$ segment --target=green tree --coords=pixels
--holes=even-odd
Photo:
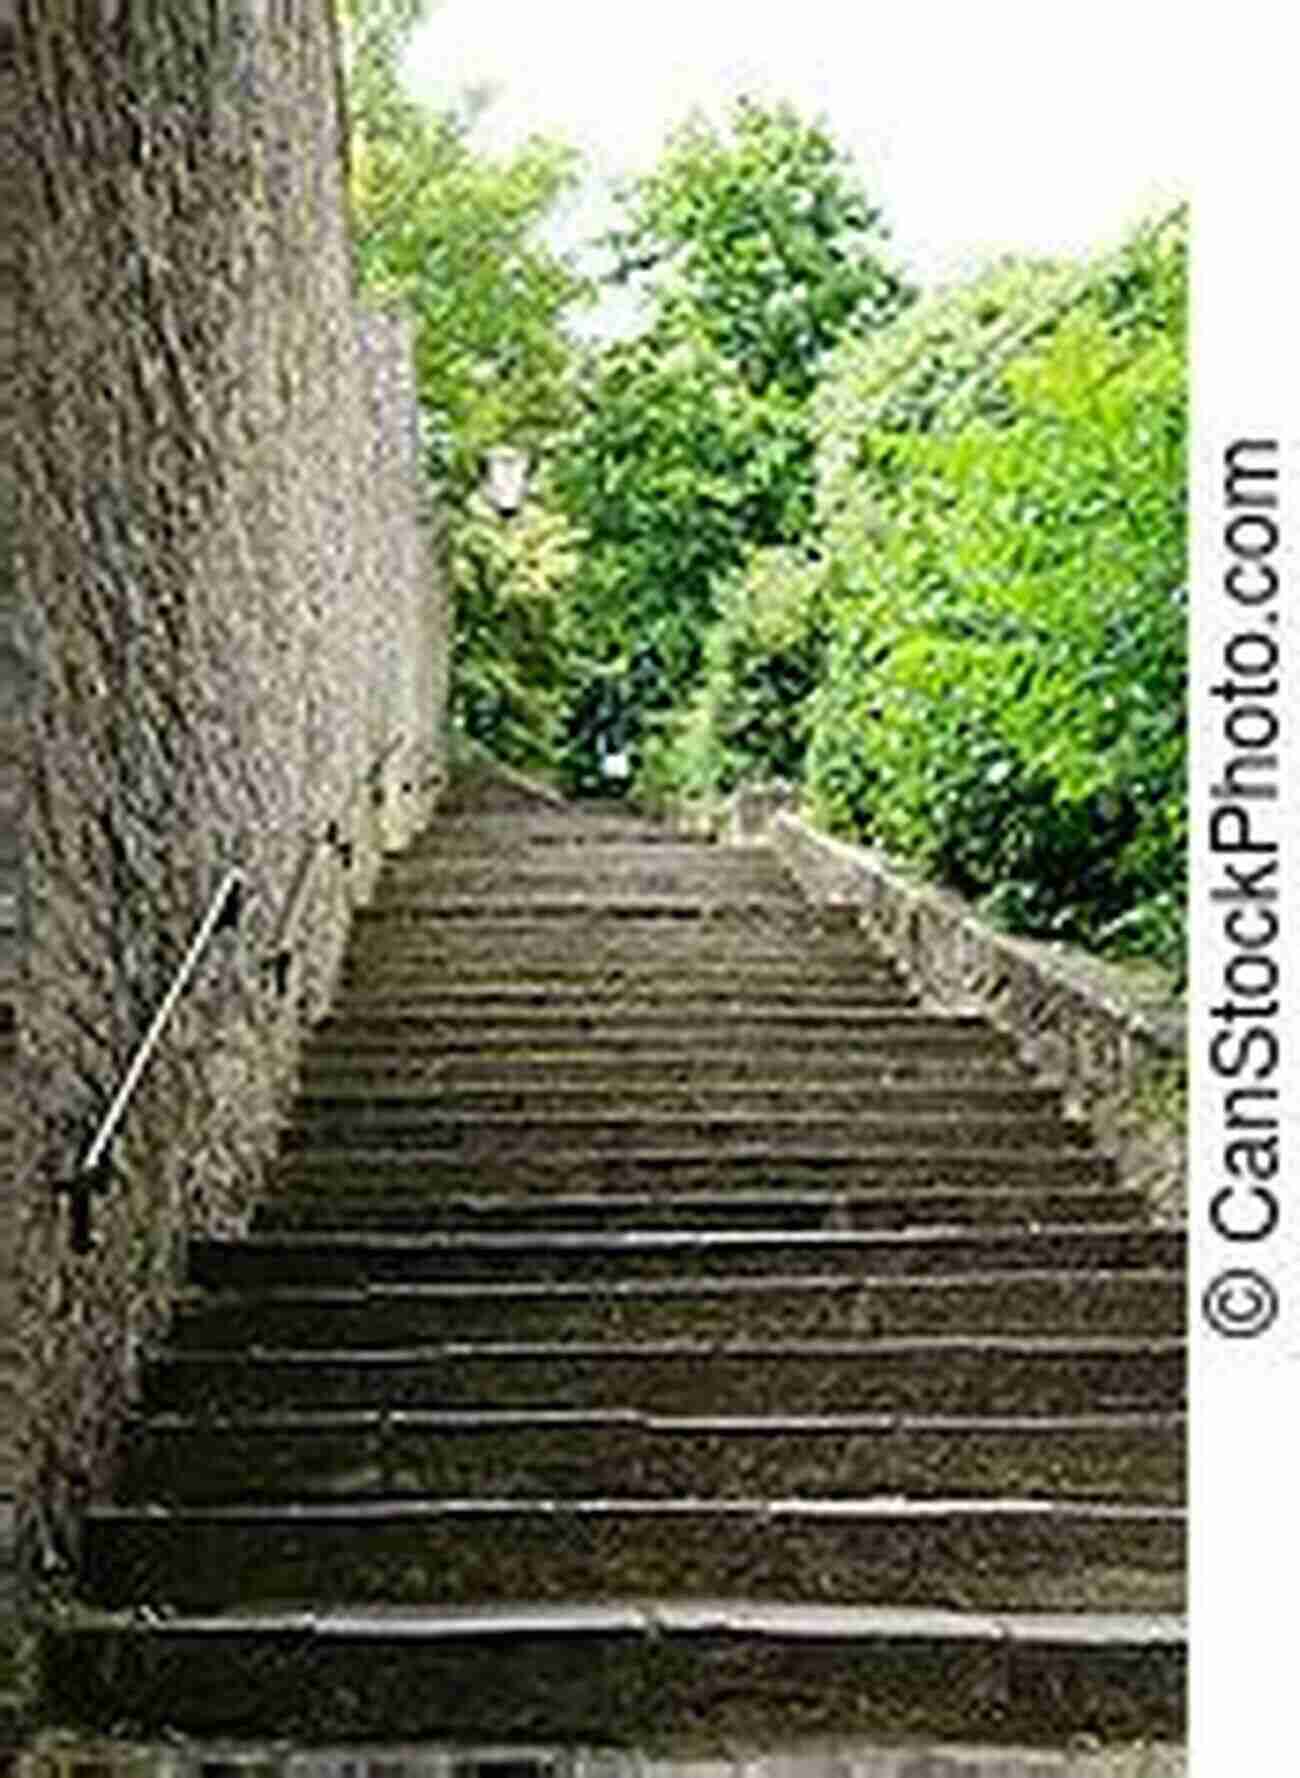
[[[622,279],[647,275],[661,325],[699,333],[733,364],[755,392],[776,384],[799,400],[811,393],[823,356],[848,333],[866,333],[888,322],[912,294],[879,253],[886,236],[880,210],[871,203],[851,165],[820,122],[807,122],[789,105],[766,106],[742,98],[721,131],[697,115],[673,136],[658,166],[624,193],[630,217],[610,238]]]
[[[1179,960],[1183,887],[1185,718],[1186,218],[1180,214],[1138,234],[1119,254],[1084,268],[1006,268],[920,309],[875,347],[846,351],[819,401],[819,509],[832,623],[824,675],[810,703],[809,788],[820,817],[843,832],[871,837],[971,895],[1016,928]]]
[[[415,318],[415,375],[433,449],[432,466],[462,497],[475,482],[484,450],[503,441],[535,450],[572,417],[573,347],[562,321],[591,287],[540,236],[541,225],[579,175],[580,157],[562,144],[535,137],[503,159],[484,156],[471,145],[472,128],[484,97],[469,94],[447,111],[434,111],[410,97],[400,84],[399,65],[412,31],[431,11],[429,0],[349,0],[344,19],[350,122],[351,199],[359,280],[372,299],[401,306]]]
[[[672,140],[659,167],[626,192],[627,222],[610,237],[620,260],[613,279],[647,274],[651,315],[643,335],[599,352],[584,379],[583,411],[556,464],[557,495],[589,539],[573,592],[588,665],[575,684],[568,758],[579,781],[594,769],[594,734],[617,704],[624,740],[635,746],[646,723],[684,702],[698,677],[724,582],[756,547],[794,544],[807,528],[813,504],[813,448],[807,400],[821,357],[837,339],[881,326],[911,295],[875,253],[879,219],[821,126],[804,123],[788,106],[767,109],[742,101],[724,132],[696,120]]]

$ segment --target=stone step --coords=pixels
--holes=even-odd
[[[609,1410],[344,1410],[267,1413],[224,1420],[216,1428],[199,1418],[163,1413],[133,1425],[119,1487],[122,1502],[213,1504],[273,1500],[434,1496],[454,1498],[574,1498],[589,1494],[651,1498],[813,1495],[828,1499],[894,1494],[921,1499],[976,1493],[1175,1505],[1181,1500],[1186,1446],[1185,1416],[1175,1413],[1027,1416],[773,1415],[725,1418]]]
[[[332,1111],[314,1109],[296,1118],[283,1137],[282,1152],[326,1146],[339,1140],[352,1152],[412,1145],[500,1162],[508,1155],[574,1150],[622,1154],[630,1152],[676,1152],[699,1144],[724,1151],[733,1146],[778,1156],[847,1148],[920,1150],[1005,1147],[1013,1151],[1084,1148],[1090,1139],[1086,1126],[1055,1116],[1006,1115],[957,1107],[950,1115],[857,1111],[853,1115],[718,1113],[697,1110],[670,1115],[484,1114],[460,1117],[434,1107],[388,1108],[381,1103],[377,1108],[362,1102]]]
[[[378,898],[401,898],[413,892],[476,893],[507,885],[511,891],[602,892],[611,888],[636,894],[661,895],[739,887],[787,900],[797,891],[794,881],[774,857],[751,850],[684,851],[663,845],[639,847],[605,845],[597,857],[586,846],[550,847],[544,855],[523,853],[512,847],[388,860],[377,889]]]
[[[228,1612],[204,1618],[77,1614],[51,1643],[46,1666],[52,1706],[59,1720],[109,1734],[124,1720],[167,1725],[189,1737],[275,1734],[318,1746],[324,1738],[535,1745],[541,1737],[598,1746],[657,1745],[676,1724],[705,1730],[708,1745],[778,1746],[851,1733],[914,1743],[922,1724],[927,1741],[1060,1743],[1081,1735],[1107,1744],[1181,1738],[1185,1717],[1186,1625],[1179,1615],[1148,1613],[1005,1613],[784,1605],[742,1597],[691,1601],[643,1596],[626,1603],[603,1588],[600,1602],[527,1602],[506,1607]]]
[[[827,965],[864,957],[887,963],[887,956],[854,921],[831,917],[830,913],[781,903],[773,905],[762,917],[736,923],[608,920],[598,910],[585,917],[477,921],[462,917],[439,920],[390,916],[380,921],[355,919],[348,948],[354,956],[394,950],[470,958],[479,954],[565,960],[596,954],[650,962],[677,959],[685,963],[720,966],[735,960],[797,961],[800,957]]]
[[[403,1347],[169,1348],[147,1368],[143,1398],[146,1409],[216,1413],[285,1407],[626,1407],[658,1412],[774,1413],[797,1401],[804,1411],[992,1414],[1177,1411],[1183,1404],[1185,1357],[1183,1340],[1092,1336],[955,1336],[769,1342],[518,1342],[445,1342]]]
[[[317,1038],[302,1057],[302,1085],[325,1092],[336,1086],[363,1086],[374,1081],[457,1090],[562,1088],[632,1092],[700,1085],[722,1092],[762,1092],[767,1088],[816,1093],[830,1087],[881,1092],[897,1087],[928,1092],[956,1092],[962,1088],[1005,1090],[1034,1085],[1028,1069],[1010,1053],[992,1053],[967,1042],[930,1049],[890,1044],[839,1052],[810,1045],[803,1048],[687,1051],[618,1051],[613,1055],[598,1047],[469,1053],[457,1048],[444,1055],[431,1045],[364,1047],[350,1054]]]
[[[824,1012],[772,1010],[761,1017],[712,1008],[704,1015],[691,1015],[678,1008],[675,1017],[656,1010],[639,1016],[607,1009],[598,1015],[530,1009],[506,1009],[499,1019],[476,1018],[475,1035],[481,1046],[564,1047],[593,1044],[708,1053],[720,1049],[737,1052],[759,1046],[775,1051],[797,1043],[850,1054],[864,1047],[960,1047],[1012,1053],[1011,1040],[978,1020],[924,1008],[888,1007],[859,1012],[838,1006]],[[414,1011],[374,1011],[343,1018],[333,1012],[314,1026],[315,1040],[352,1047],[382,1037],[406,1046],[423,1038],[465,1044],[463,1022],[439,1034],[436,1021]]]
[[[688,1278],[595,1284],[520,1281],[497,1284],[374,1284],[351,1288],[281,1287],[188,1293],[170,1340],[177,1349],[241,1347],[252,1342],[274,1346],[360,1345],[373,1347],[502,1337],[546,1343],[686,1339],[696,1342],[991,1333],[1178,1337],[1185,1322],[1185,1283],[1182,1272],[1153,1270],[1105,1273],[1007,1271],[951,1277],[871,1277],[841,1271],[803,1276]]]
[[[463,852],[474,847],[593,847],[638,845],[696,849],[705,855],[723,849],[710,840],[689,838],[648,820],[618,815],[531,814],[522,811],[496,814],[441,815],[396,856],[412,859]]]
[[[898,1016],[890,1014],[878,1021],[885,1029],[836,1045],[830,1028],[813,1028],[794,1036],[780,1032],[766,1034],[747,1024],[732,1032],[703,1030],[697,1041],[671,1026],[606,1027],[598,1032],[588,1023],[529,1030],[509,1024],[469,1029],[462,1023],[441,1027],[421,1021],[353,1021],[350,1026],[320,1026],[305,1048],[304,1068],[441,1068],[471,1077],[486,1070],[505,1073],[572,1071],[576,1081],[603,1070],[611,1080],[731,1075],[740,1078],[778,1074],[781,1079],[824,1078],[828,1072],[846,1079],[876,1079],[990,1074],[1034,1077],[1002,1035],[959,1028],[899,1029]]]
[[[1147,1206],[1140,1192],[1123,1188],[935,1189],[805,1193],[771,1192],[538,1194],[526,1201],[514,1195],[451,1196],[431,1190],[398,1194],[387,1188],[340,1190],[304,1180],[257,1211],[256,1226],[264,1231],[282,1228],[485,1229],[811,1228],[902,1229],[929,1226],[1031,1226],[1054,1223],[1141,1223]]]
[[[384,865],[391,872],[442,867],[453,869],[471,866],[481,855],[502,860],[513,873],[521,875],[567,862],[587,871],[632,867],[667,868],[679,864],[719,874],[734,870],[763,870],[785,879],[780,857],[769,847],[760,845],[736,846],[713,843],[704,844],[655,831],[655,839],[628,839],[609,828],[598,855],[593,856],[585,839],[588,829],[574,825],[572,839],[554,838],[541,853],[519,849],[513,842],[514,836],[489,828],[477,837],[477,844],[467,843],[475,837],[466,831],[456,846],[431,844],[419,838],[402,852],[390,854]]]
[[[340,980],[350,989],[404,986],[431,994],[485,999],[543,999],[550,994],[566,998],[595,993],[711,1003],[717,1000],[872,999],[878,991],[896,992],[906,987],[900,975],[868,958],[832,968],[789,962],[714,965],[706,970],[676,959],[665,965],[628,958],[576,958],[542,967],[515,961],[507,976],[499,953],[478,962],[445,962],[417,953],[376,953],[346,961]]]
[[[926,1273],[937,1278],[992,1271],[1078,1271],[1181,1270],[1186,1240],[1180,1230],[1121,1225],[1110,1228],[1070,1225],[1025,1229],[941,1229],[898,1231],[662,1231],[540,1234],[438,1233],[429,1234],[282,1232],[225,1240],[199,1237],[190,1241],[190,1276],[199,1287],[239,1288],[291,1281],[304,1284],[483,1280],[596,1281],[695,1276],[810,1275],[851,1266],[870,1276]]]
[[[706,1108],[710,1114],[768,1112],[842,1115],[868,1104],[876,1114],[957,1115],[966,1111],[1035,1117],[1059,1112],[1060,1089],[1024,1081],[945,1081],[924,1084],[869,1080],[850,1086],[842,1078],[786,1083],[769,1080],[760,1084],[694,1078],[693,1071],[663,1083],[612,1086],[595,1080],[575,1085],[562,1075],[511,1084],[461,1084],[445,1079],[426,1085],[386,1085],[340,1076],[325,1086],[314,1072],[305,1070],[295,1107],[300,1114],[365,1108],[373,1113],[418,1107],[459,1116],[529,1114],[543,1107],[567,1114],[633,1114],[647,1109],[672,1115]]]
[[[802,907],[792,886],[785,904],[770,892],[749,893],[720,884],[715,892],[641,893],[612,887],[605,895],[592,887],[566,894],[540,889],[534,894],[513,882],[509,894],[475,895],[414,890],[388,893],[380,904],[357,910],[355,917],[364,929],[410,919],[457,919],[471,921],[566,919],[598,916],[608,921],[762,921],[784,906],[790,918]]]
[[[448,983],[422,970],[414,974],[368,974],[364,988],[346,975],[340,982],[332,1004],[336,1018],[410,1012],[432,1021],[470,1020],[489,1024],[541,1012],[552,1019],[592,1019],[600,1025],[651,1016],[698,1023],[716,1018],[765,1022],[774,1018],[826,1020],[841,1012],[855,1018],[883,1009],[918,1007],[921,997],[898,980],[879,977],[869,981],[828,984],[813,992],[807,986],[717,985],[711,990],[688,983],[606,980],[602,983],[483,985]]]
[[[178,1508],[106,1507],[90,1510],[84,1526],[83,1584],[87,1601],[117,1608],[139,1599],[184,1612],[310,1601],[315,1608],[367,1602],[416,1605],[674,1594],[716,1596],[742,1583],[761,1598],[823,1603],[922,1605],[944,1609],[1182,1611],[1185,1516],[1174,1508],[1018,1499],[899,1500],[891,1497],[833,1501],[794,1498],[774,1500],[570,1501],[417,1500]]]
[[[1050,1186],[1060,1189],[1101,1189],[1114,1185],[1117,1171],[1113,1158],[1085,1150],[933,1147],[927,1150],[899,1147],[827,1149],[813,1142],[804,1150],[773,1151],[759,1146],[701,1146],[691,1149],[556,1149],[473,1156],[460,1149],[431,1149],[412,1145],[384,1148],[335,1144],[285,1150],[276,1176],[283,1189],[350,1190],[359,1182],[364,1189],[399,1192],[426,1191],[548,1194],[576,1188],[588,1192],[850,1189]]]

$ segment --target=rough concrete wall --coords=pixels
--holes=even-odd
[[[344,205],[336,36],[330,0],[20,0],[18,44],[22,209],[17,543],[23,652],[33,668],[25,726],[29,787],[24,833],[28,939],[17,1009],[23,1099],[17,1145],[23,1415],[16,1485],[33,1554],[71,1538],[78,1504],[108,1485],[113,1439],[142,1353],[164,1323],[189,1232],[240,1228],[257,1198],[306,1021],[324,1011],[352,907],[370,892],[382,846],[399,843],[427,816],[441,759],[445,612],[417,502],[413,401],[400,325],[356,312]],[[95,1202],[95,1252],[70,1254],[67,1204],[52,1188],[73,1169],[221,876],[236,864],[249,888],[239,931],[217,936],[131,1107],[114,1151],[112,1191]],[[291,994],[279,1001],[263,969],[303,857],[317,860],[298,909]],[[317,843],[332,823],[352,854]]]

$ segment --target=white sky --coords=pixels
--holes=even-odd
[[[1186,58],[1187,6],[1164,0],[1098,0],[1070,6],[1054,0],[792,0],[653,0],[648,6],[608,0],[444,0],[412,45],[407,70],[414,91],[435,101],[485,81],[497,94],[475,137],[483,149],[507,148],[535,129],[561,136],[587,153],[593,174],[562,238],[578,243],[609,224],[609,182],[654,163],[668,130],[696,105],[719,116],[738,92],[790,100],[806,113],[824,113],[888,220],[896,253],[926,285],[959,278],[1002,251],[1082,253],[1116,238],[1139,213],[1187,195],[1196,106]]]

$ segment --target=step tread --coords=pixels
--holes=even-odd
[[[806,1414],[667,1414],[630,1406],[607,1408],[442,1408],[401,1407],[313,1408],[233,1411],[221,1417],[221,1430],[310,1430],[318,1427],[354,1430],[390,1425],[446,1431],[459,1430],[551,1428],[601,1428],[680,1435],[780,1435],[791,1432],[841,1435],[862,1432],[1006,1432],[1026,1434],[1126,1430],[1170,1432],[1186,1428],[1187,1416],[1183,1410],[1118,1410],[1086,1414],[955,1414],[898,1412]],[[206,1416],[166,1410],[141,1413],[135,1424],[150,1431],[212,1430],[212,1422]]]
[[[333,1308],[391,1301],[454,1302],[484,1298],[505,1301],[532,1298],[570,1300],[748,1296],[793,1292],[819,1296],[840,1291],[856,1294],[876,1288],[889,1291],[904,1290],[965,1291],[974,1286],[1019,1288],[1036,1281],[1080,1282],[1080,1274],[1054,1267],[1037,1270],[974,1272],[955,1276],[841,1273],[659,1279],[590,1283],[519,1280],[508,1283],[375,1281],[353,1286],[270,1285],[261,1287],[189,1289],[179,1298],[179,1308],[233,1306],[260,1302],[304,1304]],[[1092,1286],[1146,1282],[1183,1284],[1185,1274],[1174,1268],[1153,1267],[1128,1271],[1089,1271],[1081,1280]]]
[[[1188,1517],[1186,1507],[1163,1504],[1085,1501],[1049,1498],[908,1498],[897,1496],[869,1496],[858,1498],[560,1498],[405,1498],[398,1500],[243,1502],[232,1504],[115,1503],[88,1507],[86,1517],[91,1524],[226,1523],[276,1524],[284,1521],[366,1525],[403,1521],[498,1518],[669,1519],[859,1520],[865,1523],[945,1519],[995,1520],[1032,1518],[1093,1523],[1184,1524]]]
[[[837,1230],[733,1230],[725,1229],[527,1232],[518,1233],[432,1231],[415,1234],[373,1231],[249,1233],[238,1237],[200,1237],[193,1246],[207,1252],[293,1250],[358,1246],[378,1252],[418,1252],[434,1248],[480,1247],[505,1251],[534,1247],[653,1250],[766,1246],[825,1246],[829,1248],[879,1250],[911,1246],[926,1250],[947,1245],[1007,1245],[1007,1231],[928,1227],[920,1230],[841,1231]],[[1146,1237],[1149,1246],[1182,1250],[1182,1232],[1126,1223],[1114,1225],[1043,1225],[1015,1236],[1019,1248],[1030,1242],[1046,1246],[1077,1235],[1088,1246],[1101,1237]]]
[[[555,1635],[629,1631],[652,1637],[724,1631],[758,1637],[989,1641],[993,1643],[1118,1645],[1183,1644],[1188,1636],[1186,1615],[1160,1612],[1021,1612],[957,1611],[909,1607],[795,1604],[778,1601],[671,1599],[541,1601],[495,1606],[394,1606],[360,1604],[341,1608],[242,1610],[157,1617],[77,1606],[69,1622],[72,1630],[116,1629],[146,1638],[192,1635],[220,1638],[246,1633],[350,1639],[385,1635],[397,1640],[474,1636]]]

